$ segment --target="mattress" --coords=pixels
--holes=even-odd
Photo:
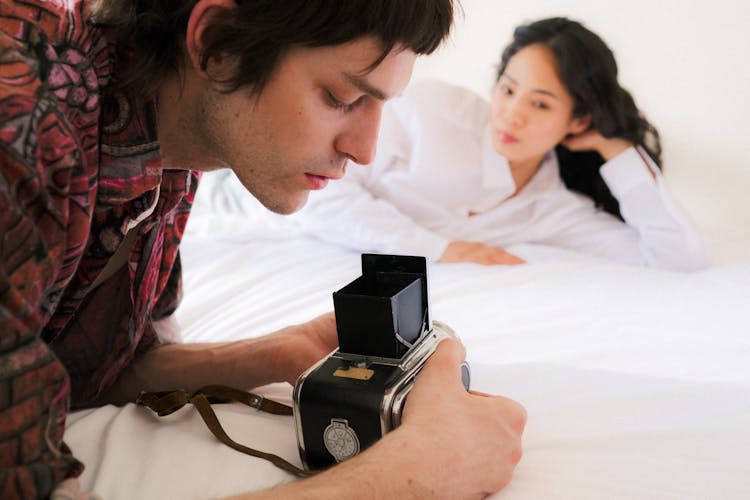
[[[509,486],[494,496],[499,499],[750,499],[750,264],[719,266],[689,274],[623,266],[542,247],[528,245],[509,249],[530,261],[528,265],[489,267],[471,264],[428,264],[431,317],[452,327],[466,345],[473,389],[511,397],[525,406],[529,419],[523,439],[524,455]],[[182,249],[185,299],[164,329],[177,329],[185,342],[214,342],[258,336],[333,310],[332,293],[360,275],[360,254],[306,237],[285,220],[226,213],[192,219]],[[187,407],[162,419],[133,404],[72,413],[64,439],[87,467],[81,479],[83,486],[107,499],[209,498],[255,490],[296,479],[265,461],[240,454],[215,440],[194,409]],[[243,444],[277,454],[299,465],[293,418],[264,414],[232,404],[215,406],[229,435]],[[255,391],[289,404],[292,387],[281,382]]]

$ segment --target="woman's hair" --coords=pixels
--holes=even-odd
[[[510,59],[522,48],[535,44],[544,44],[552,53],[556,59],[558,76],[574,100],[573,116],[578,117],[590,115],[592,128],[597,129],[605,138],[622,138],[644,148],[661,169],[661,149],[658,131],[647,121],[637,108],[633,98],[618,82],[618,69],[614,55],[601,38],[576,21],[558,17],[541,20],[517,27],[514,31],[512,42],[503,51],[498,72],[498,79],[502,76]],[[562,178],[568,188],[591,197],[598,206],[621,218],[617,201],[611,193],[599,173],[599,167],[605,162],[597,152],[572,152],[560,145],[556,149]]]
[[[431,54],[448,35],[453,19],[453,0],[236,0],[236,7],[216,14],[212,19],[212,26],[205,31],[203,41],[205,49],[200,56],[201,67],[205,69],[210,58],[221,55],[235,58],[237,64],[232,74],[220,80],[229,92],[246,86],[256,93],[261,92],[287,50],[294,46],[317,47],[342,44],[365,36],[375,36],[382,44],[382,54],[367,70],[373,70],[395,46],[402,45],[418,54]],[[116,86],[148,94],[153,93],[168,73],[182,70],[184,38],[190,13],[198,0],[98,0],[93,10],[93,22],[104,30],[109,40],[114,42],[127,65],[117,76]]]

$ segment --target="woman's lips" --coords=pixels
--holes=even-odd
[[[501,131],[497,133],[500,141],[501,142],[505,144],[512,144],[518,142],[518,139],[512,135],[507,133],[508,132]]]

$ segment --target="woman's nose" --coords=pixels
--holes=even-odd
[[[518,126],[522,126],[525,122],[525,115],[523,110],[518,100],[514,100],[507,103],[503,111],[503,117],[506,122],[511,125]]]

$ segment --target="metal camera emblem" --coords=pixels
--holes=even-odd
[[[359,440],[355,431],[349,426],[346,419],[332,418],[330,424],[325,430],[323,435],[325,446],[337,462],[341,462],[358,454],[360,449]]]
[[[362,275],[333,294],[339,347],[300,376],[295,385],[293,399],[297,440],[303,464],[307,470],[318,470],[351,458],[400,425],[403,406],[418,374],[426,361],[443,339],[456,336],[449,327],[436,321],[432,322],[429,315],[426,261],[424,257],[362,254]],[[469,386],[469,365],[463,364],[460,375],[467,390]]]

